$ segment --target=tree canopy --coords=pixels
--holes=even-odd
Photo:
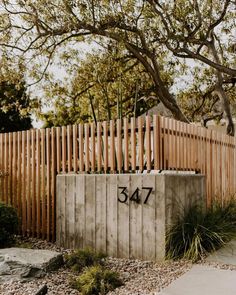
[[[1,81],[0,84],[0,133],[11,132],[30,129],[32,127],[30,114],[29,112],[30,100],[28,96],[25,91],[26,91],[25,85],[22,83],[18,85],[10,83],[6,81]]]
[[[228,122],[227,130],[228,134],[234,134],[234,129],[230,105],[236,77],[235,60],[235,1],[227,0],[206,0],[198,1],[172,0],[168,1],[160,0],[128,0],[124,1],[102,0],[61,0],[56,2],[43,0],[28,1],[14,0],[3,0],[1,10],[0,37],[0,46],[6,49],[8,55],[17,53],[34,62],[34,78],[39,81],[57,53],[62,55],[69,60],[76,51],[76,45],[80,42],[89,42],[96,41],[106,47],[122,46],[122,53],[124,57],[128,56],[132,62],[145,71],[151,81],[153,94],[172,112],[174,118],[184,121],[188,121],[189,117],[183,109],[194,112],[194,102],[201,96],[201,104],[197,103],[196,109],[207,109],[206,101],[214,107],[208,107],[211,112],[216,106],[215,100],[221,104],[217,107],[225,116]],[[169,64],[180,75],[188,77],[193,70],[199,74],[192,75],[192,88],[188,87],[185,92],[178,96],[174,95],[173,86],[168,84]],[[88,103],[95,102],[95,96],[90,92]],[[190,90],[193,97],[192,101],[186,99]],[[36,61],[37,57],[45,58],[44,62]],[[193,59],[194,65],[188,62]],[[179,80],[174,80],[176,85]],[[200,86],[199,81],[204,81]]]
[[[45,126],[69,124],[94,120],[95,122],[105,120],[110,120],[116,118],[128,117],[141,115],[157,104],[159,100],[155,95],[153,84],[143,66],[134,59],[128,55],[124,55],[122,51],[116,47],[112,49],[102,50],[90,53],[86,57],[79,65],[75,72],[76,74],[70,82],[67,81],[63,84],[58,82],[50,83],[45,87],[46,93],[53,105],[53,110],[41,115],[47,123]],[[172,84],[171,75],[165,77],[167,83]]]

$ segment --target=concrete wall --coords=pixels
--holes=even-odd
[[[155,175],[128,174],[112,175],[90,175],[66,174],[68,175],[57,175],[57,241],[58,245],[72,248],[81,248],[89,246],[99,251],[103,251],[110,256],[128,258],[135,258],[147,260],[160,260],[164,258],[165,254],[165,235],[167,227],[174,221],[175,217],[190,205],[195,202],[201,202],[205,200],[205,180],[204,176],[198,175],[182,175],[178,174],[166,175],[159,174]],[[150,191],[148,199],[147,196]]]

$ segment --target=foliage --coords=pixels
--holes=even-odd
[[[32,127],[30,115],[29,111],[30,105],[30,101],[29,97],[26,93],[26,88],[23,82],[16,84],[10,83],[6,81],[0,81],[0,121],[1,123],[0,128],[0,132],[11,132],[30,129]]]
[[[18,228],[18,219],[16,211],[14,208],[8,205],[1,203],[0,204],[0,248],[7,246],[13,242],[13,237],[15,233],[16,235]]]
[[[100,294],[103,295],[108,293],[109,292],[122,285],[122,283],[119,277],[118,273],[103,268],[103,267],[96,265],[85,269],[83,273],[75,280],[71,283],[72,287],[78,290],[84,295],[96,295]]]
[[[177,76],[184,76],[188,83],[197,85],[200,77],[208,77],[205,71],[210,69],[210,86],[204,81],[204,87],[196,90],[198,95],[200,91],[215,93],[207,97],[212,105],[216,96],[220,102],[219,106],[228,122],[227,133],[233,135],[234,129],[227,86],[234,86],[236,77],[235,62],[235,40],[234,36],[235,20],[235,2],[230,0],[218,0],[214,1],[206,0],[198,1],[172,0],[168,1],[158,0],[97,1],[91,0],[50,2],[45,0],[30,1],[8,0],[1,3],[0,41],[4,54],[11,58],[15,59],[20,56],[32,61],[27,64],[35,81],[40,81],[52,63],[66,64],[72,68],[85,57],[80,53],[85,50],[78,45],[86,43],[90,47],[103,48],[105,53],[110,55],[110,48],[122,48],[122,57],[128,57],[139,64],[149,78],[155,95],[172,114],[176,120],[189,121],[185,114],[175,95],[181,84]],[[96,107],[98,99],[88,93],[81,101],[76,102],[77,106],[82,102],[82,108],[88,108],[91,103],[91,97]],[[97,96],[105,97],[104,93],[109,89],[109,97],[113,100],[111,87],[109,83],[101,89]],[[117,75],[115,90],[118,93],[121,76]],[[119,110],[117,114],[121,115],[119,100],[121,99],[119,91],[116,101]],[[198,75],[191,75],[192,67],[198,67]],[[110,119],[108,103],[103,98],[106,106],[106,116]],[[184,107],[195,106],[192,102],[188,103],[185,96]],[[88,74],[86,79],[88,87],[93,78]],[[82,115],[88,120],[91,116],[91,112]],[[53,124],[52,114],[49,114],[49,123]],[[174,72],[174,84],[170,85],[168,81],[173,79]],[[103,66],[98,76],[103,77]],[[93,57],[98,63],[99,54]],[[75,95],[70,90],[65,93]],[[84,83],[80,89],[84,92]],[[104,72],[110,73],[107,67]],[[130,83],[134,86],[132,79]],[[193,63],[188,61],[193,59]],[[63,114],[67,111],[63,109]],[[73,70],[70,74],[74,74]]]
[[[84,267],[86,267],[96,265],[103,264],[103,260],[107,256],[102,253],[97,253],[93,250],[89,248],[85,248],[87,249],[78,249],[74,252],[71,254],[66,255],[65,260],[66,265],[71,268],[76,272],[81,272]]]
[[[220,205],[219,203],[214,204],[211,208],[204,210],[200,207],[195,205],[191,207],[188,211],[183,213],[183,216],[180,216],[176,222],[170,229],[167,235],[167,249],[166,247],[167,257],[176,259],[181,258],[189,259],[195,261],[201,258],[206,254],[219,248],[236,236],[236,201],[233,199],[224,205]]]
[[[209,69],[204,70],[197,66],[191,70],[191,75],[194,81],[191,85],[187,86],[181,91],[177,93],[177,99],[187,118],[191,121],[197,122],[201,122],[203,126],[207,126],[208,121],[214,120],[217,124],[218,123],[224,124],[225,113],[222,109],[222,102],[220,98],[215,91],[215,85],[216,81],[212,79],[213,71]],[[224,83],[224,90],[229,100],[231,107],[231,112],[233,117],[235,117],[236,113],[235,97],[236,93],[236,89],[232,83]]]
[[[102,50],[91,53],[87,55],[85,60],[80,62],[75,72],[75,76],[70,83],[49,83],[45,88],[47,95],[50,99],[53,110],[41,114],[41,118],[46,122],[45,126],[58,126],[89,121],[96,121],[111,120],[111,119],[141,115],[157,104],[159,100],[155,95],[153,85],[149,77],[144,68],[131,57],[123,55],[124,49],[116,47],[114,50],[110,49],[106,51]],[[169,76],[166,82],[171,84],[171,77]]]

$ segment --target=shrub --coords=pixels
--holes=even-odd
[[[99,265],[95,265],[97,266],[92,266],[85,269],[83,273],[75,280],[71,282],[71,286],[76,289],[80,291],[83,295],[95,295],[99,294],[103,295],[109,293],[107,292],[111,291],[120,286],[123,285],[121,281],[117,272],[114,272],[110,270],[105,269],[101,266]]]
[[[1,203],[0,204],[0,248],[5,247],[10,245],[13,241],[14,234],[16,234],[18,230],[18,219],[16,210],[12,207],[8,205]]]
[[[102,253],[97,253],[93,250],[89,248],[85,248],[87,249],[78,249],[73,253],[69,255],[66,255],[65,258],[66,265],[76,272],[81,272],[84,267],[88,267],[89,266],[103,264],[103,260],[107,256]]]
[[[179,217],[175,224],[172,226],[167,235],[166,252],[168,258],[186,258],[195,261],[203,257],[205,254],[218,249],[224,245],[234,237],[236,236],[236,204],[235,200],[231,200],[223,206],[217,203],[214,204],[211,208],[204,210],[198,206],[192,206],[184,215]]]

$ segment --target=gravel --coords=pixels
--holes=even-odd
[[[109,293],[109,295],[152,295],[156,294],[163,288],[170,284],[174,280],[191,268],[191,263],[187,261],[180,261],[174,262],[170,261],[163,263],[157,263],[146,261],[124,259],[110,258],[110,257],[106,259],[106,266],[111,270],[118,271],[125,285]],[[5,295],[33,295],[45,284],[48,286],[48,295],[75,295],[80,294],[78,291],[70,288],[69,283],[70,279],[75,277],[75,274],[66,268],[62,268],[57,271],[49,274],[46,277],[28,282],[8,282],[0,285],[0,294]],[[19,247],[27,247],[35,249],[47,249],[64,253],[64,254],[72,251],[70,250],[61,248],[56,246],[55,244],[33,238],[18,238]]]

